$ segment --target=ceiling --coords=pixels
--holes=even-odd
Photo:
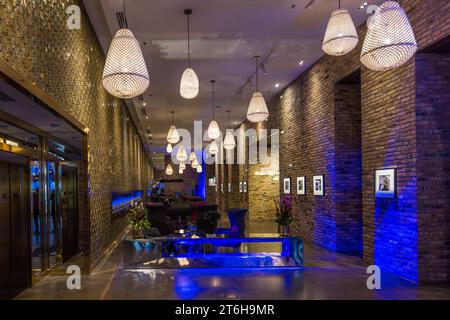
[[[322,56],[321,43],[330,13],[338,7],[338,0],[318,0],[306,10],[305,7],[309,0],[173,0],[127,0],[126,13],[129,27],[140,42],[150,75],[150,87],[144,95],[144,100],[134,99],[139,130],[151,141],[151,152],[162,153],[167,143],[166,136],[170,123],[170,111],[174,109],[176,126],[192,130],[194,120],[203,120],[203,126],[206,130],[212,115],[210,80],[216,79],[216,119],[223,130],[227,123],[226,110],[231,110],[231,125],[236,125],[245,119],[250,95],[254,89],[248,84],[241,95],[239,90],[254,73],[255,67],[253,56],[260,55],[264,61],[266,74],[260,76],[260,88],[267,100],[285,87]],[[103,49],[107,53],[112,37],[118,29],[116,12],[123,11],[123,0],[101,0],[97,1],[85,1],[85,6]],[[187,66],[187,21],[183,12],[187,7],[193,10],[190,23],[191,35],[191,63],[200,80],[200,94],[194,100],[184,100],[179,93],[179,85],[181,74]],[[341,0],[341,6],[349,10],[357,26],[368,18],[366,11],[358,9],[363,0]],[[146,108],[147,116],[142,114],[142,108]],[[384,1],[371,1],[371,4],[378,4]],[[146,128],[151,130],[151,137]]]

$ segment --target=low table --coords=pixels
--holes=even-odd
[[[126,238],[123,242],[123,269],[157,269],[180,268],[215,268],[246,267],[250,268],[287,267],[303,267],[303,242],[301,238],[295,237],[281,237],[277,234],[249,234],[242,237],[214,237],[190,238],[178,236],[158,237],[147,239],[136,239]]]

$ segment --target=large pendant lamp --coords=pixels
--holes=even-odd
[[[167,175],[172,175],[173,173],[173,169],[171,165],[172,164],[168,164],[165,172]]]
[[[140,95],[146,91],[149,85],[149,77],[147,68],[139,43],[132,33],[128,28],[125,13],[120,13],[118,16],[120,30],[119,29],[112,40],[107,56],[103,72],[102,81],[103,87],[112,95],[119,98],[133,98]]]
[[[368,29],[361,52],[361,62],[368,68],[375,71],[383,71],[398,67],[404,64],[414,55],[418,48],[414,33],[407,16],[402,7],[396,1],[387,1],[378,7],[369,24]]]
[[[208,135],[210,139],[214,140],[220,137],[220,130],[218,124],[215,120],[215,94],[214,90],[215,80],[211,80],[212,90],[212,105],[213,119],[210,123],[208,129]]]
[[[256,70],[256,90],[251,98],[247,113],[247,118],[250,122],[255,123],[262,122],[268,118],[269,114],[265,100],[261,92],[259,92],[259,80],[258,75],[259,67],[258,62],[259,56],[255,56]]]
[[[190,56],[190,29],[189,18],[192,13],[192,9],[186,9],[184,12],[187,17],[188,41],[188,68],[183,72],[180,83],[180,93],[183,98],[188,99],[193,99],[198,95],[199,91],[199,81],[197,76],[195,72],[191,67]]]
[[[183,162],[187,160],[188,158],[185,148],[183,145],[180,145],[177,152],[176,157],[178,161]]]
[[[178,143],[179,139],[180,139],[179,136],[178,130],[176,128],[174,124],[174,111],[171,111],[172,117],[172,124],[167,135],[167,140],[170,144],[174,144]]]
[[[235,148],[236,146],[236,144],[233,133],[231,132],[235,131],[231,129],[227,129],[226,132],[223,145],[226,150],[231,150]],[[230,110],[227,111],[228,117],[228,126],[229,128],[230,119],[229,121]]]
[[[357,46],[359,38],[354,23],[347,9],[341,9],[339,0],[339,10],[333,11],[330,17],[325,34],[322,46],[323,51],[329,55],[338,56],[344,55],[350,52]]]

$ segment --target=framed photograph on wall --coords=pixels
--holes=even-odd
[[[297,177],[297,195],[305,195],[306,193],[305,176],[301,177]]]
[[[391,168],[389,169],[379,169],[375,170],[375,198],[396,198],[397,191],[396,188],[396,169]]]
[[[324,176],[322,175],[315,175],[317,176],[313,176],[313,194],[316,196],[324,196]]]
[[[289,178],[284,178],[283,183],[284,194],[290,194],[291,192],[291,179]]]

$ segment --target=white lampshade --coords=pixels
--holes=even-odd
[[[184,170],[180,167],[179,168],[178,174],[179,172],[179,174],[183,174]]]
[[[196,156],[194,151],[192,151],[190,155],[189,159],[191,162],[195,160],[193,159],[196,159]]]
[[[119,29],[111,43],[104,68],[102,79],[102,83],[105,89],[112,95],[119,98],[132,98],[140,95],[146,91],[149,85],[149,77],[146,65],[139,43],[130,30],[126,29]]]
[[[340,9],[333,12],[330,17],[325,34],[322,46],[323,51],[329,55],[338,56],[344,55],[350,52],[357,46],[359,38],[353,21],[350,15],[346,9]]]
[[[227,131],[226,135],[225,136],[223,145],[225,149],[230,150],[235,148],[236,147],[236,143],[232,131]]]
[[[176,157],[178,161],[183,162],[187,160],[188,158],[185,148],[183,145],[180,145],[177,152]]]
[[[203,170],[201,165],[198,165],[197,168],[197,173],[201,173]]]
[[[195,72],[192,68],[187,68],[183,73],[181,78],[180,85],[180,93],[183,98],[188,99],[192,99],[196,97],[198,95],[199,91],[199,81],[197,76]]]
[[[173,173],[173,169],[171,165],[172,164],[168,164],[165,172],[167,175],[172,175]]]
[[[215,140],[210,144],[209,149],[209,153],[212,155],[216,155],[218,151],[218,146],[216,141]]]
[[[191,163],[192,168],[194,168],[194,169],[198,167],[199,165],[197,158],[195,158]]]
[[[254,123],[261,122],[268,118],[269,114],[265,100],[262,94],[262,93],[257,91],[253,95],[250,102],[247,113],[247,118],[249,121]]]
[[[186,166],[185,162],[180,162],[179,167],[180,168],[183,170],[187,169],[186,168]]]
[[[170,143],[168,144],[166,149],[167,153],[170,153],[168,154],[172,153],[173,149],[172,145]]]
[[[169,130],[167,137],[167,141],[172,144],[176,144],[179,140],[179,134],[175,126],[173,125],[172,125]]]
[[[406,14],[399,4],[394,1],[385,1],[377,10],[371,20],[369,26],[362,49],[361,56],[361,62],[368,68],[375,71],[383,71],[398,67],[404,64],[414,55],[418,48],[414,33]]]
[[[220,131],[218,123],[214,120],[209,124],[208,131],[208,135],[210,139],[214,140],[220,137]]]

